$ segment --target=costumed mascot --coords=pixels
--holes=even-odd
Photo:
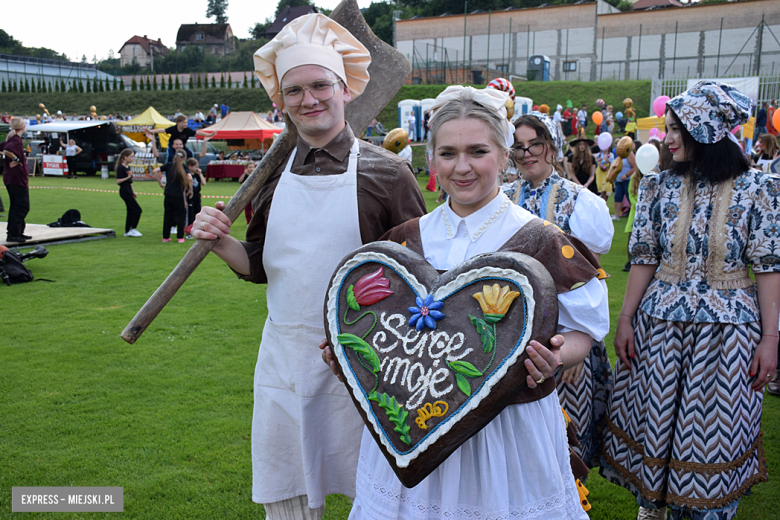
[[[625,116],[628,121],[627,122],[625,128],[626,135],[631,137],[632,139],[636,137],[636,133],[638,128],[637,123],[636,116],[636,112],[633,106],[633,100],[630,98],[626,98],[623,102],[625,112]]]
[[[617,158],[612,163],[609,168],[606,181],[611,184],[613,184],[618,176],[622,171],[623,159],[626,159],[630,154],[633,149],[633,140],[628,136],[624,136],[619,140],[616,148]]]

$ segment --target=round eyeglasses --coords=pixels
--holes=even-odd
[[[326,101],[332,98],[335,93],[335,85],[342,80],[338,79],[334,81],[326,80],[317,80],[307,84],[299,85],[290,85],[282,88],[282,95],[285,105],[292,107],[300,106],[304,102],[305,92],[308,90],[314,99],[318,101]]]
[[[545,147],[545,143],[535,143],[526,148],[516,144],[512,146],[512,147],[515,152],[516,156],[521,157],[525,156],[526,151],[531,156],[538,156],[544,153]]]

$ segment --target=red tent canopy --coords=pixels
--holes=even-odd
[[[211,126],[197,131],[197,136],[220,140],[235,139],[254,139],[262,141],[273,137],[273,135],[281,132],[282,128],[276,126],[266,121],[252,111],[247,112],[232,112],[218,122]]]

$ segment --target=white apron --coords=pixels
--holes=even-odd
[[[356,470],[363,424],[346,390],[322,360],[318,346],[325,337],[323,309],[328,282],[334,270],[343,257],[362,245],[358,217],[356,172],[359,142],[356,138],[351,148],[347,172],[341,175],[301,176],[290,172],[297,150],[293,151],[273,195],[264,246],[263,263],[268,278],[267,295],[268,318],[264,327],[254,379],[254,408],[252,430],[253,502],[271,503],[302,495],[308,495],[309,507],[315,508],[324,504],[326,494],[340,493],[354,498]]]

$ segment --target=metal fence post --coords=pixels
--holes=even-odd
[[[676,65],[676,50],[677,46],[678,26],[679,21],[676,21],[675,26],[675,36],[674,45],[673,66],[673,74],[675,73]]]
[[[642,29],[642,25],[640,22],[639,35],[638,51],[637,60],[637,80],[639,80],[640,65],[641,55],[641,49]]]
[[[466,55],[466,47],[467,15],[467,2],[464,2],[464,26],[463,49],[464,56],[463,63],[463,70],[464,78],[463,83],[466,83],[466,67],[465,63]]]
[[[718,53],[716,65],[716,76],[720,75],[719,74],[719,65],[721,50],[722,36],[723,22],[724,20],[722,16],[720,26],[719,40]]]

